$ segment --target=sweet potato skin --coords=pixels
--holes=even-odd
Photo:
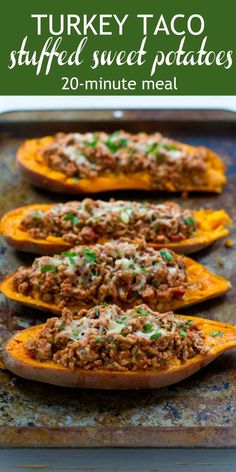
[[[231,288],[230,282],[222,277],[209,272],[204,266],[187,257],[184,257],[188,276],[189,288],[187,288],[185,298],[182,300],[177,300],[171,303],[169,302],[156,302],[155,309],[160,312],[164,312],[174,310],[178,310],[183,307],[189,306],[198,303],[223,295]],[[0,291],[9,299],[15,302],[37,309],[50,312],[57,314],[61,313],[60,308],[54,304],[41,301],[36,294],[35,297],[23,295],[15,291],[13,283],[14,277],[14,273],[4,279],[0,284]],[[75,309],[77,310],[91,307],[87,304],[67,305],[71,310]],[[131,309],[134,306],[130,305]]]
[[[151,178],[146,172],[140,172],[129,175],[122,174],[114,175],[112,173],[106,176],[102,176],[92,179],[79,179],[77,183],[71,178],[67,178],[63,173],[53,170],[48,167],[40,154],[40,150],[54,141],[53,136],[26,141],[19,149],[17,153],[17,162],[22,172],[29,181],[34,185],[53,192],[73,194],[102,192],[105,191],[133,189],[146,190],[154,190]],[[193,186],[187,182],[183,182],[183,188],[176,189],[171,181],[164,184],[162,190],[171,192],[182,191],[199,191],[220,193],[226,182],[223,163],[219,156],[210,149],[202,148],[207,151],[207,170],[204,183],[200,186]],[[185,144],[180,143],[183,149],[187,151],[194,148]]]
[[[199,318],[195,318],[195,322],[199,325],[206,336],[206,342],[211,348],[207,354],[198,354],[195,357],[184,362],[177,360],[173,361],[168,369],[158,369],[154,371],[140,371],[112,372],[103,370],[89,371],[76,368],[72,369],[66,368],[51,361],[43,362],[30,358],[25,351],[23,345],[30,336],[34,336],[42,329],[44,325],[37,326],[21,331],[12,337],[5,345],[3,357],[4,364],[7,369],[19,376],[28,379],[65,387],[99,389],[119,389],[123,390],[132,389],[148,389],[159,388],[167,386],[183,380],[211,362],[222,353],[236,345],[236,328],[227,324]],[[213,338],[209,337],[212,330],[218,331],[222,331],[222,336]],[[192,319],[192,317],[184,316],[183,318],[187,320]]]
[[[17,250],[44,255],[53,255],[68,249],[72,246],[60,237],[49,237],[45,240],[35,239],[25,232],[20,229],[20,223],[29,210],[38,210],[47,211],[54,205],[46,204],[32,204],[11,211],[5,214],[0,223],[0,231],[7,242]],[[193,237],[178,243],[168,243],[164,244],[154,243],[148,243],[148,246],[154,247],[155,249],[168,248],[176,252],[184,254],[189,254],[205,248],[215,241],[228,235],[229,231],[226,226],[230,225],[231,220],[228,214],[223,210],[215,210],[201,209],[193,213],[199,224],[199,229]],[[102,239],[101,243],[105,242],[105,238]]]

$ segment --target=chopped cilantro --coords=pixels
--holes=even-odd
[[[114,141],[113,138],[119,134],[119,132],[114,132],[105,142],[105,144],[113,154],[114,153],[120,148],[123,148],[128,146],[128,142],[127,139],[123,138],[118,139]]]
[[[143,308],[139,307],[135,309],[135,311],[143,316],[148,316],[148,312],[146,312]]]
[[[215,337],[219,336],[222,337],[223,333],[220,329],[219,331],[215,332],[217,331],[211,331],[210,334],[211,337]]]
[[[73,337],[77,339],[79,336],[79,331],[73,328],[72,329],[72,333]]]
[[[187,335],[186,331],[184,331],[183,329],[179,331],[179,332],[182,337],[186,337]]]
[[[150,336],[150,340],[154,340],[157,339],[163,335],[159,332],[158,332],[154,333],[154,334]]]
[[[67,221],[72,221],[73,224],[77,224],[79,220],[77,219],[79,218],[72,213],[70,212],[68,213],[62,218]]]
[[[64,329],[65,325],[64,323],[61,323],[59,327],[59,330],[62,331]]]
[[[161,249],[160,252],[160,253],[162,256],[163,257],[169,261],[172,261],[173,260],[173,256],[165,249]]]
[[[70,258],[75,257],[78,255],[76,252],[65,251],[61,254],[63,254],[63,256],[70,257]]]
[[[147,323],[144,328],[145,332],[148,333],[152,332],[153,330],[153,325],[149,323]]]
[[[150,154],[148,153],[153,153],[157,150],[158,144],[159,143],[153,143],[149,145],[146,150],[145,155]]]
[[[184,219],[184,223],[187,225],[190,225],[195,226],[196,223],[194,218],[193,217],[189,217]]]
[[[42,219],[42,215],[38,212],[37,212],[33,214],[32,217],[33,220],[38,220]]]
[[[77,177],[73,177],[72,181],[73,179],[73,183],[77,184],[79,180],[79,178]]]
[[[100,312],[99,313],[99,308],[97,307],[95,307],[95,314],[97,318],[99,318]]]
[[[83,249],[82,251],[84,255],[88,262],[93,264],[94,263],[96,262],[96,253],[94,251],[87,249]]]
[[[167,150],[178,150],[177,146],[172,144],[164,143],[162,143],[162,146]]]
[[[91,141],[84,141],[84,144],[85,146],[95,148],[98,142],[98,138],[94,133],[93,138]]]
[[[78,256],[78,254],[74,252],[65,251],[64,253],[63,251],[63,255],[68,258],[71,264],[73,265],[75,264],[74,257]]]
[[[103,342],[103,338],[101,336],[97,336],[96,338],[96,342],[98,343],[102,343]]]
[[[48,272],[56,273],[57,272],[57,268],[53,265],[47,264],[41,268],[41,272],[42,274]]]

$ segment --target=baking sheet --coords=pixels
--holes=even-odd
[[[190,447],[194,446],[211,447],[236,447],[236,350],[232,350],[186,381],[160,390],[119,392],[110,391],[73,390],[22,380],[5,371],[0,371],[0,446],[15,446],[54,447],[58,446],[97,447],[109,446],[136,447]],[[233,113],[219,111],[156,111],[152,110],[117,111],[42,112],[21,112],[4,114],[0,119],[0,215],[15,207],[36,202],[66,201],[65,196],[52,194],[32,187],[21,176],[15,164],[15,152],[24,139],[54,133],[58,131],[84,131],[98,129],[113,130],[122,128],[132,132],[144,130],[148,132],[158,131],[182,141],[197,145],[205,145],[213,149],[222,156],[227,167],[228,184],[222,195],[191,195],[183,200],[180,195],[174,196],[154,193],[134,192],[111,192],[98,196],[107,199],[114,195],[119,198],[158,201],[169,198],[195,210],[200,206],[226,209],[234,220],[230,237],[236,241],[236,119]],[[193,256],[211,270],[231,280],[233,289],[224,297],[184,310],[184,312],[236,324],[236,248],[227,249],[222,241]],[[0,340],[4,339],[15,330],[44,320],[46,316],[30,309],[22,308],[6,300],[4,296],[0,294]],[[0,279],[22,265],[31,264],[33,256],[16,252],[1,241],[0,248]]]

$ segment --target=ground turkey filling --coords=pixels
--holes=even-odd
[[[111,134],[102,132],[79,134],[59,134],[55,136],[55,140],[40,152],[49,167],[55,170],[63,172],[68,178],[79,179],[92,179],[101,175],[118,174],[133,174],[137,172],[146,172],[152,177],[153,188],[162,189],[167,182],[171,182],[177,190],[183,188],[183,180],[196,185],[204,183],[207,168],[206,159],[207,155],[205,148],[200,148],[186,151],[183,145],[163,137],[158,133],[150,135],[143,133],[133,135],[120,130]]]
[[[171,312],[163,314],[152,311],[145,304],[124,312],[116,305],[102,305],[75,314],[65,308],[60,319],[52,318],[47,321],[44,328],[37,337],[29,339],[25,345],[26,352],[32,357],[42,361],[52,360],[56,363],[72,369],[78,367],[85,369],[104,369],[113,371],[142,370],[160,368],[167,368],[169,364],[176,359],[184,362],[199,353],[206,353],[205,339],[203,334],[192,320],[187,321],[175,315]]]
[[[49,236],[61,237],[72,245],[79,244],[97,243],[101,238],[108,239],[120,239],[135,240],[141,238],[148,242],[164,243],[171,242],[178,242],[193,236],[196,230],[197,224],[192,211],[183,209],[178,205],[171,202],[167,202],[159,205],[147,202],[143,203],[124,201],[96,201],[88,198],[80,202],[75,201],[64,204],[57,204],[47,211],[34,210],[28,212],[22,221],[20,226],[21,230],[26,231],[34,238],[39,239],[45,239]]]
[[[129,306],[144,302],[154,308],[157,302],[175,300],[184,298],[187,279],[185,265],[183,257],[165,249],[158,251],[143,244],[130,244],[126,242],[120,243],[113,242],[101,245],[89,246],[79,246],[54,257],[41,257],[36,259],[30,268],[20,268],[14,276],[14,286],[15,290],[25,295],[30,295],[43,301],[53,303],[60,307],[83,303],[96,305],[102,302],[116,303],[120,305]]]

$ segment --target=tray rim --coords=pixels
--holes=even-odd
[[[0,112],[0,124],[4,125],[16,123],[21,123],[38,122],[47,123],[47,119],[32,119],[33,114],[37,116],[49,114],[49,115],[54,115],[55,113],[56,119],[52,122],[71,122],[73,123],[82,118],[86,121],[97,121],[96,116],[98,119],[101,114],[105,115],[106,120],[111,120],[118,123],[124,121],[138,121],[141,117],[143,121],[154,121],[154,119],[172,122],[181,122],[186,121],[187,117],[197,122],[203,120],[207,121],[226,122],[236,122],[236,111],[225,108],[173,108],[121,108],[113,107],[111,108],[82,108],[76,109],[72,108],[48,109],[12,109],[8,111],[4,111]],[[65,119],[62,113],[78,115],[76,119]],[[29,120],[21,119],[22,114],[29,114]],[[11,115],[18,115],[19,120],[13,120]],[[138,114],[141,114],[140,118],[136,118]],[[185,114],[187,116],[180,116]],[[50,123],[52,119],[50,116]]]
[[[13,448],[21,447],[38,448],[69,448],[157,448],[166,448],[170,449],[177,448],[236,448],[236,426],[227,427],[223,426],[206,426],[184,427],[178,426],[174,427],[144,427],[141,429],[137,426],[111,427],[113,426],[101,427],[92,426],[84,427],[37,427],[22,426],[18,427],[0,427],[0,448],[10,447]]]

